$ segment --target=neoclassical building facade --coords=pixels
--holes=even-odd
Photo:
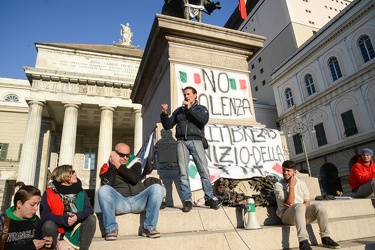
[[[99,184],[96,178],[102,164],[108,161],[109,155],[115,144],[122,142],[129,144],[134,154],[142,147],[142,128],[141,105],[132,103],[130,96],[134,82],[143,53],[138,47],[127,45],[62,44],[54,43],[36,43],[37,55],[35,67],[23,67],[28,80],[11,80],[5,81],[13,91],[2,93],[3,100],[15,97],[14,93],[20,93],[13,88],[18,85],[24,89],[25,94],[21,97],[20,107],[2,108],[0,114],[11,118],[15,115],[9,111],[18,111],[18,121],[19,131],[26,131],[16,139],[6,138],[6,132],[1,139],[2,153],[7,154],[9,159],[14,159],[15,176],[0,176],[1,180],[23,181],[27,184],[31,184],[43,189],[48,181],[48,175],[57,165],[68,164],[73,165],[81,180],[84,188],[93,197],[95,189]],[[10,206],[7,192],[2,201],[3,207]],[[16,102],[12,101],[13,107]]]
[[[362,148],[366,147],[375,150],[375,20],[375,2],[368,0],[354,1],[275,69],[272,76],[272,85],[277,105],[278,117],[282,129],[288,137],[289,154],[291,158],[300,164],[300,169],[306,169],[310,168],[312,176],[319,177],[323,193],[334,194],[338,191],[343,191],[347,194],[351,193],[348,183],[350,168],[355,161]]]

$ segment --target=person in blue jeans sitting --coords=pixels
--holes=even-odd
[[[130,154],[130,147],[124,143],[119,143],[111,153],[109,163],[103,165],[100,171],[101,185],[98,191],[98,201],[102,212],[104,228],[106,234],[105,241],[117,240],[118,232],[118,224],[116,221],[116,215],[128,213],[138,213],[146,211],[146,216],[142,231],[142,236],[153,238],[158,238],[162,235],[156,230],[161,205],[164,195],[164,190],[162,186],[158,184],[151,185],[147,189],[141,181],[142,177],[142,166],[139,158],[134,155]]]

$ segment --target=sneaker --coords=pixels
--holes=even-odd
[[[306,240],[299,242],[299,249],[302,250],[312,250],[312,249],[308,241],[309,240]]]
[[[161,237],[161,235],[158,231],[154,229],[150,231],[147,229],[143,228],[142,231],[142,236],[152,238],[157,238]]]
[[[183,205],[182,211],[184,212],[188,212],[191,211],[192,207],[192,202],[190,201],[185,201]]]
[[[338,244],[329,237],[323,237],[321,238],[323,246],[330,248],[337,249],[341,248],[339,244]]]
[[[106,235],[105,240],[110,241],[112,241],[117,240],[118,234],[118,229],[115,229],[113,230]]]
[[[215,210],[219,209],[220,205],[221,207],[221,202],[215,197],[205,200],[205,206],[209,206],[210,208]]]

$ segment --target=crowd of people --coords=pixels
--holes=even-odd
[[[62,165],[55,168],[51,175],[51,180],[48,184],[43,195],[37,187],[18,182],[14,185],[17,190],[14,195],[13,205],[0,216],[0,249],[33,249],[89,249],[95,233],[97,220],[91,203],[72,165]],[[120,214],[145,212],[145,218],[141,232],[142,237],[157,238],[162,237],[157,228],[158,219],[164,196],[164,188],[157,182],[151,185],[146,185],[142,182],[144,178],[142,162],[138,157],[130,153],[130,146],[124,143],[118,143],[110,154],[108,162],[104,164],[100,170],[100,176],[101,186],[98,191],[98,203],[101,210],[106,240],[110,241],[117,240],[119,227],[115,216]],[[207,108],[197,102],[197,91],[192,87],[186,87],[183,91],[184,98],[182,105],[169,116],[168,111],[168,104],[161,104],[162,111],[160,115],[161,122],[165,130],[172,129],[175,125],[175,136],[177,140],[177,147],[176,151],[179,173],[182,207],[184,213],[191,211],[193,204],[188,174],[191,156],[199,173],[204,193],[205,205],[215,210],[220,209],[221,201],[215,197],[209,174],[205,152],[202,140],[204,136],[204,128],[209,119]],[[296,226],[300,250],[311,250],[306,225],[316,220],[320,230],[321,241],[324,246],[331,248],[341,248],[330,236],[327,212],[321,203],[310,203],[309,192],[306,184],[296,176],[297,172],[297,164],[290,160],[286,160],[282,164],[283,178],[274,184],[274,191],[277,203],[277,215],[284,224]],[[365,148],[361,152],[357,162],[351,167],[349,184],[354,198],[364,198],[374,195],[375,187],[375,167],[372,150]],[[40,218],[37,214],[39,208]]]

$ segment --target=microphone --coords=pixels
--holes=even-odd
[[[186,108],[188,106],[186,105],[182,105],[183,108]],[[187,97],[186,99],[185,97],[184,101],[188,101]]]

